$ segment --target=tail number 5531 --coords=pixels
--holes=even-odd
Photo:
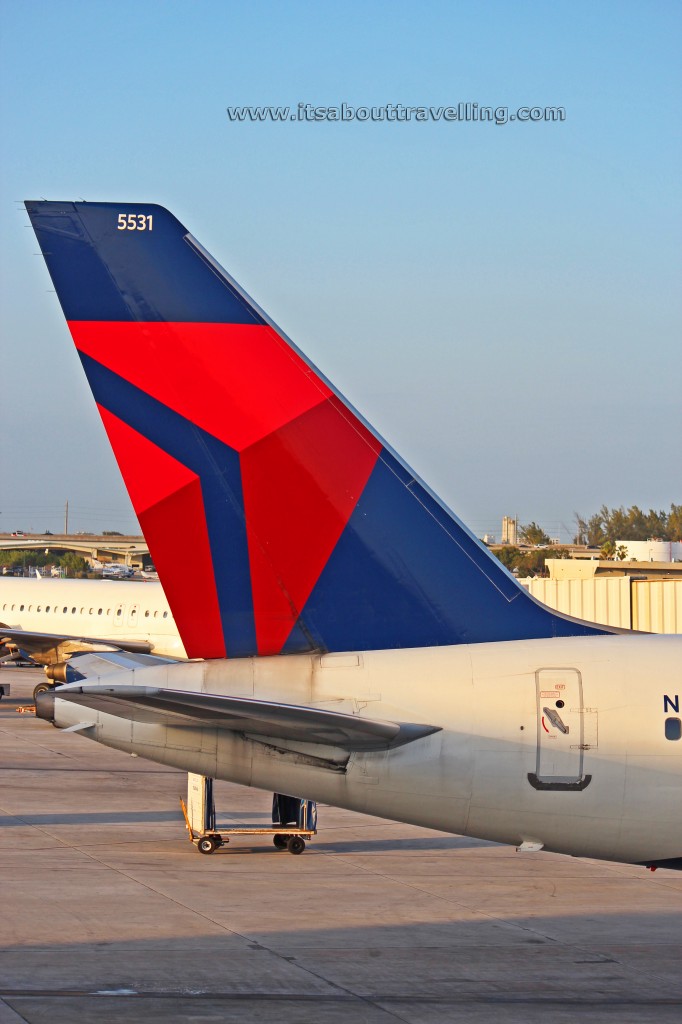
[[[153,228],[153,215],[133,214],[128,214],[118,213],[117,224],[118,230],[134,230],[143,231],[147,230],[151,231]]]

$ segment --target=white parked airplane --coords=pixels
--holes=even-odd
[[[0,649],[25,656],[45,666],[49,679],[64,680],[64,661],[77,652],[118,649],[174,658],[186,657],[168,602],[159,583],[138,583],[114,581],[0,577]],[[38,685],[42,691],[51,684],[47,681]]]
[[[682,867],[682,637],[625,634],[569,618],[536,602],[359,416],[173,216],[159,206],[39,201],[26,205],[189,658],[206,660],[179,664],[141,654],[77,654],[66,666],[67,684],[37,698],[39,716],[103,743],[181,769],[444,830],[537,849],[657,866]],[[177,572],[172,541],[179,523],[195,555],[191,579]]]

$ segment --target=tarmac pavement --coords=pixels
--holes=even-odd
[[[210,856],[200,856],[187,838],[179,802],[187,787],[185,774],[105,748],[77,734],[64,734],[16,708],[28,703],[41,670],[1,667],[0,681],[12,683],[12,695],[0,702],[0,1024],[239,1022],[243,1024],[387,1024],[398,1021],[414,1024],[573,1024],[577,1019],[597,1024],[665,1024],[682,1020],[682,874],[539,853],[518,855],[514,849],[320,806],[318,835],[300,857],[277,851],[267,837],[241,837]],[[218,820],[269,822],[270,794],[217,782]]]

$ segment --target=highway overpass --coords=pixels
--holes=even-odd
[[[8,534],[0,534],[0,551],[18,551],[37,550],[58,555],[70,551],[77,553],[88,559],[97,559],[104,562],[115,562],[136,567],[141,566],[149,561],[149,549],[143,537],[138,535],[125,536],[113,535],[73,534],[26,534],[19,536]]]

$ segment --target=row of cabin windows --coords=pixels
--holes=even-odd
[[[21,612],[26,611],[33,612],[33,605],[20,605],[5,603],[3,606],[3,611],[9,610],[13,611],[17,610]],[[157,618],[160,616],[165,619],[169,617],[169,612],[166,610],[161,613],[157,610],[153,611],[145,610],[144,615],[145,619],[150,617]],[[54,606],[46,605],[44,609],[41,605],[36,605],[35,612],[55,613],[59,613],[59,607],[55,605]],[[100,615],[104,615],[104,609],[100,608],[96,610],[92,607],[86,612],[86,608],[80,607],[80,614]],[[124,609],[119,608],[116,611],[116,617],[122,617]],[[62,607],[62,614],[68,614],[69,610],[67,606]],[[78,611],[78,607],[71,607],[71,614],[76,614]],[[132,617],[137,614],[137,608],[133,608],[130,613]],[[111,615],[111,608],[106,610],[106,615]]]

